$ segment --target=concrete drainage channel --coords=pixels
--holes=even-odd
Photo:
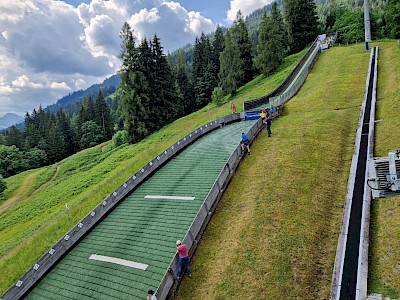
[[[331,289],[330,299],[355,299],[363,300],[367,298],[368,258],[369,230],[371,191],[366,183],[368,178],[367,173],[367,163],[368,159],[373,157],[374,124],[375,118],[376,88],[377,76],[378,48],[374,48],[371,52],[370,62],[365,91],[355,143],[355,150],[353,156],[349,179],[346,199],[338,243]]]

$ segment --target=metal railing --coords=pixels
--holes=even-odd
[[[261,106],[262,105],[267,105],[272,97],[274,97],[282,93],[286,86],[291,82],[298,72],[303,64],[307,59],[312,51],[315,49],[316,45],[317,39],[316,39],[307,51],[296,65],[295,67],[278,87],[270,93],[266,95],[256,99],[250,100],[244,102],[244,111],[247,111]]]
[[[271,108],[271,105],[275,107],[284,103],[291,99],[298,91],[304,82],[308,74],[311,70],[321,51],[321,45],[318,36],[310,47],[283,82],[274,90],[270,93],[257,99],[249,100],[244,102],[244,111],[248,111],[263,106]],[[327,34],[326,37],[331,39],[332,46],[334,45],[337,37],[337,32],[335,33]]]
[[[269,101],[269,107],[274,107],[282,105],[292,98],[292,97],[296,95],[305,81],[319,55],[321,52],[320,44],[318,40],[313,43],[317,43],[314,49],[294,79],[290,84],[279,96],[271,97]]]

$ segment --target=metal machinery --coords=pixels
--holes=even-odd
[[[368,185],[372,191],[372,196],[374,199],[378,198],[382,198],[391,196],[400,195],[400,148],[398,148],[389,152],[388,157],[378,157],[368,160]]]

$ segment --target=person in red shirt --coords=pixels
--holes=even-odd
[[[177,247],[177,251],[179,254],[179,255],[178,276],[178,280],[181,275],[182,271],[182,267],[184,263],[190,279],[192,277],[191,275],[191,271],[189,263],[189,257],[186,245],[184,244],[179,240],[178,239],[176,243]]]

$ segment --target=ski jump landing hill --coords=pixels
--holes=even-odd
[[[244,122],[249,111],[268,105],[282,105],[297,93],[311,69],[321,50],[320,43],[317,38],[292,72],[274,92],[262,98],[245,102],[245,113],[227,115],[200,127],[161,153],[130,178],[105,199],[50,249],[2,296],[0,300],[35,299],[143,299],[148,289],[156,290],[156,297],[161,300],[169,298],[179,282],[177,275],[178,258],[175,245],[176,240],[181,239],[193,253],[203,232],[243,155],[238,142],[242,132],[246,132],[251,142],[256,137],[263,125],[260,118]]]

